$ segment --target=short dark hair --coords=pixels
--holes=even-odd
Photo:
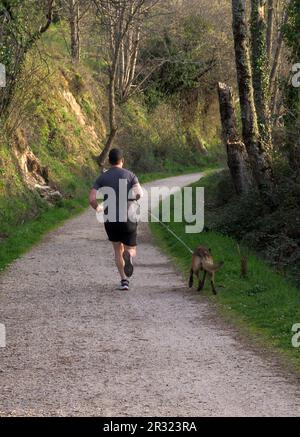
[[[119,163],[123,158],[123,154],[121,150],[117,148],[114,148],[110,150],[109,155],[109,162],[111,165],[115,165]]]

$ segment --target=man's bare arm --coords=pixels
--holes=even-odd
[[[144,193],[143,194],[143,190],[140,184],[138,182],[136,185],[135,183],[132,187],[133,196],[135,200],[138,200],[143,197]]]

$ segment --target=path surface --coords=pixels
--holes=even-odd
[[[240,340],[234,331],[216,318],[213,310],[205,300],[189,290],[166,256],[154,247],[147,226],[141,226],[139,253],[135,275],[130,292],[115,291],[116,277],[111,248],[100,225],[96,221],[93,212],[89,210],[48,235],[40,244],[14,263],[0,278],[0,323],[5,323],[7,330],[7,347],[0,349],[0,415],[193,415],[197,416],[234,415],[248,416],[263,415],[300,415],[299,385],[292,379],[285,377],[278,366],[258,354]],[[199,174],[166,179],[163,184],[184,186],[197,179]]]

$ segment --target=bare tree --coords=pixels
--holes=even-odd
[[[232,6],[233,30],[235,50],[236,65],[241,111],[243,139],[247,149],[251,164],[253,173],[258,187],[262,188],[270,185],[272,178],[272,172],[269,160],[260,138],[254,101],[252,78],[249,49],[246,10],[246,0],[232,0]]]
[[[81,36],[83,24],[82,21],[89,11],[92,5],[92,0],[64,0],[64,6],[63,10],[66,11],[67,21],[69,22],[70,34],[70,52],[73,63],[77,63],[80,61],[81,51]]]
[[[74,62],[78,62],[80,58],[80,29],[79,25],[80,15],[80,1],[78,0],[68,0],[69,6],[69,16],[71,44],[71,55],[72,59]]]
[[[135,92],[140,89],[142,85],[146,80],[147,76],[142,79],[139,83],[136,83],[137,76],[141,74],[137,72],[137,61],[140,44],[141,32],[150,11],[158,2],[158,0],[94,0],[100,18],[104,29],[108,48],[107,58],[109,82],[108,88],[109,104],[109,133],[104,147],[97,159],[99,166],[102,167],[114,140],[118,129],[116,117],[116,103],[122,104]]]

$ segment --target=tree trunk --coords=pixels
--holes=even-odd
[[[278,82],[276,81],[275,81],[271,98],[270,109],[273,120],[273,123],[275,126],[278,119],[278,116],[280,108],[281,105],[277,105],[279,86]]]
[[[283,16],[281,27],[279,31],[279,34],[275,53],[272,68],[270,73],[269,86],[269,94],[272,95],[274,91],[274,87],[275,83],[280,60],[283,43],[283,27],[287,24],[288,18],[288,14],[290,1],[289,1],[286,6],[284,11]]]
[[[222,133],[224,144],[226,144],[227,152],[227,162],[236,191],[238,195],[246,193],[252,188],[253,188],[254,182],[248,155],[246,149],[245,144],[238,138],[236,117],[233,104],[232,89],[225,84],[219,83],[218,88],[220,111],[222,126]]]
[[[72,61],[77,63],[80,59],[80,45],[79,22],[79,0],[69,0],[70,18],[70,23],[71,49],[71,53]]]
[[[115,73],[111,73],[110,76],[109,86],[108,90],[109,94],[109,133],[104,147],[101,153],[97,158],[97,162],[101,169],[104,167],[104,164],[109,152],[115,138],[117,132],[116,117],[116,107],[115,84],[115,79],[116,81]]]
[[[274,11],[274,0],[268,0],[268,9],[267,28],[267,57],[269,61],[271,60],[272,56],[272,51],[273,35],[273,31]]]
[[[267,28],[265,18],[265,8],[266,0],[251,0],[251,31],[252,53],[252,72],[255,104],[258,122],[259,132],[266,149],[270,149],[272,141],[271,136],[271,129],[269,103],[269,72],[267,53]]]
[[[270,187],[272,180],[272,172],[269,160],[259,135],[256,112],[255,110],[253,90],[248,41],[248,34],[246,12],[245,0],[232,0],[233,29],[235,52],[237,75],[239,91],[241,112],[243,139],[246,146],[252,169],[257,185],[261,189],[265,187]]]

